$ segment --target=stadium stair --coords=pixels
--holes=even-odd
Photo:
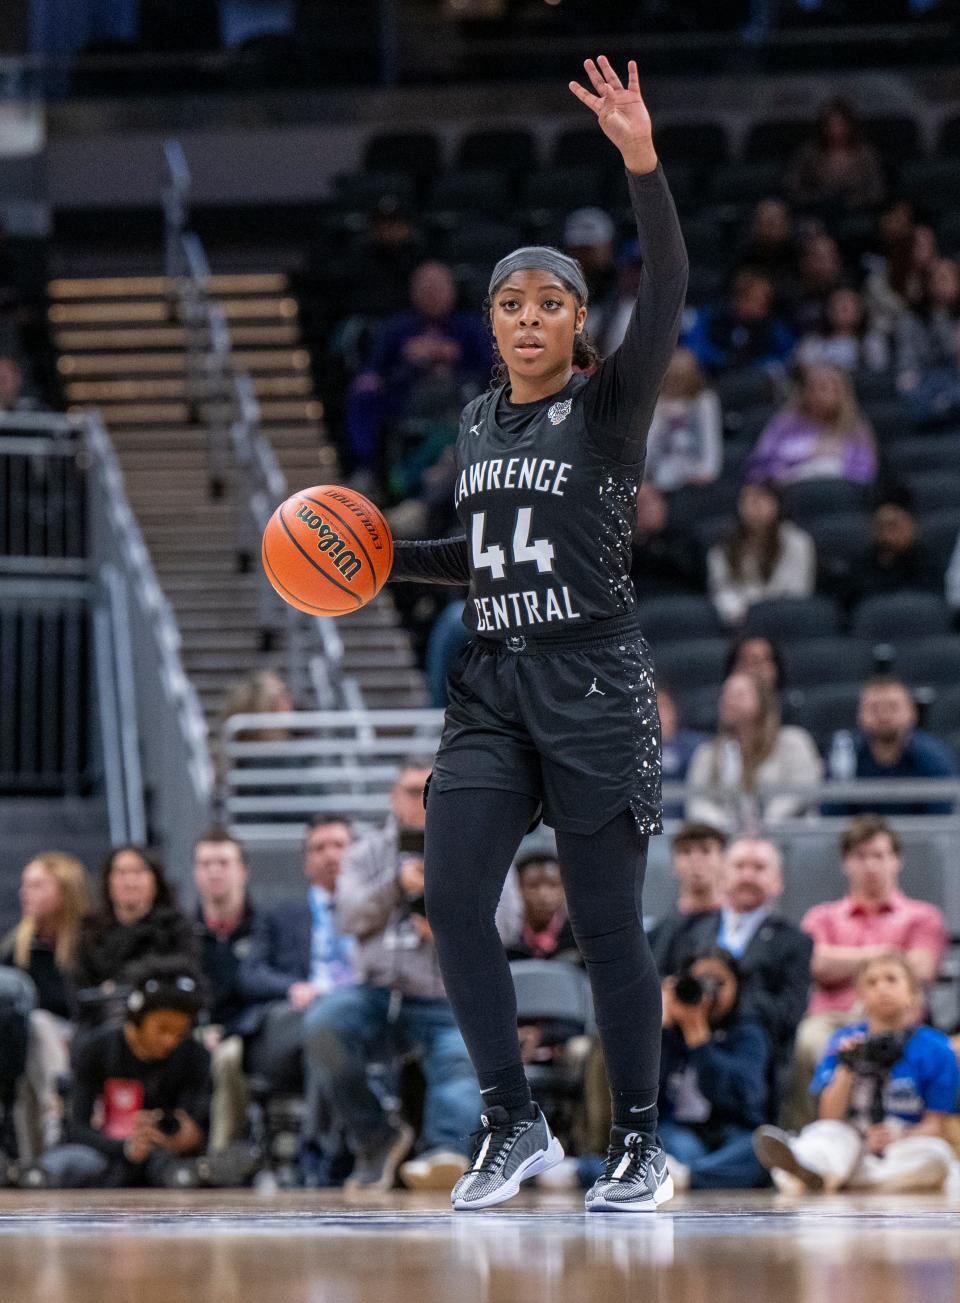
[[[64,396],[70,411],[93,405],[102,413],[120,459],[129,498],[181,632],[183,663],[199,693],[210,728],[216,730],[226,693],[233,683],[258,668],[283,665],[282,643],[264,651],[258,615],[258,558],[245,573],[238,564],[237,506],[241,486],[230,460],[212,495],[207,451],[210,410],[190,401],[185,331],[165,277],[145,276],[55,280],[50,283],[50,320]],[[322,405],[314,394],[308,354],[301,344],[297,304],[282,273],[213,276],[209,287],[229,323],[235,363],[252,377],[261,412],[261,434],[270,441],[290,489],[337,479],[336,453],[325,437]],[[415,666],[409,635],[402,629],[388,595],[358,613],[339,618],[337,628],[344,645],[343,672],[357,680],[369,708],[418,707],[427,703],[422,676]]]

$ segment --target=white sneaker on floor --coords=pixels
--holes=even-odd
[[[473,1136],[475,1144],[470,1166],[455,1186],[451,1198],[454,1209],[460,1211],[479,1210],[496,1205],[513,1197],[519,1192],[520,1183],[558,1165],[564,1159],[564,1149],[552,1133],[539,1107],[532,1118],[511,1123],[506,1108],[490,1107],[482,1119],[484,1128]]]
[[[613,1126],[604,1172],[586,1194],[585,1203],[588,1212],[652,1212],[674,1196],[674,1184],[667,1165],[667,1157],[658,1139],[645,1132],[630,1131],[625,1128]]]
[[[683,1163],[667,1152],[666,1159],[667,1167],[673,1182],[674,1195],[685,1193],[690,1189],[691,1175],[689,1166]]]
[[[469,1158],[464,1154],[453,1151],[441,1151],[437,1150],[407,1161],[399,1169],[399,1177],[404,1186],[412,1190],[450,1190],[464,1173],[469,1164]]]
[[[824,1177],[801,1162],[793,1151],[790,1135],[779,1128],[767,1125],[757,1129],[753,1136],[753,1149],[760,1163],[771,1173],[782,1172],[800,1183],[805,1191],[821,1193],[825,1188]],[[789,1187],[789,1182],[782,1183],[774,1176],[775,1182],[784,1193],[792,1192]]]

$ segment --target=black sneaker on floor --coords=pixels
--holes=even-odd
[[[493,1206],[514,1197],[519,1191],[520,1182],[556,1166],[564,1157],[564,1151],[559,1141],[553,1136],[538,1106],[532,1118],[511,1123],[506,1109],[498,1106],[489,1108],[482,1118],[483,1128],[472,1136],[473,1148],[470,1166],[454,1187],[450,1198],[455,1210],[477,1210]]]
[[[667,1167],[666,1155],[657,1138],[645,1132],[630,1131],[626,1128],[613,1126],[604,1171],[584,1197],[588,1212],[652,1212],[674,1195],[673,1182]]]
[[[395,1184],[398,1167],[410,1151],[414,1140],[413,1129],[405,1123],[399,1122],[373,1144],[357,1152],[352,1173],[344,1187],[347,1192],[361,1190],[391,1190]]]

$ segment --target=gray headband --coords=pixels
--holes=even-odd
[[[488,293],[491,298],[503,282],[515,272],[542,269],[555,275],[579,297],[581,304],[586,304],[588,297],[588,289],[581,267],[576,260],[549,246],[527,246],[515,250],[500,260],[495,266],[489,284]]]

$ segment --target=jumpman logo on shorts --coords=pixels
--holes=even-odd
[[[595,694],[598,695],[608,695],[597,687],[597,678],[594,677],[591,687],[585,695],[585,698]]]

